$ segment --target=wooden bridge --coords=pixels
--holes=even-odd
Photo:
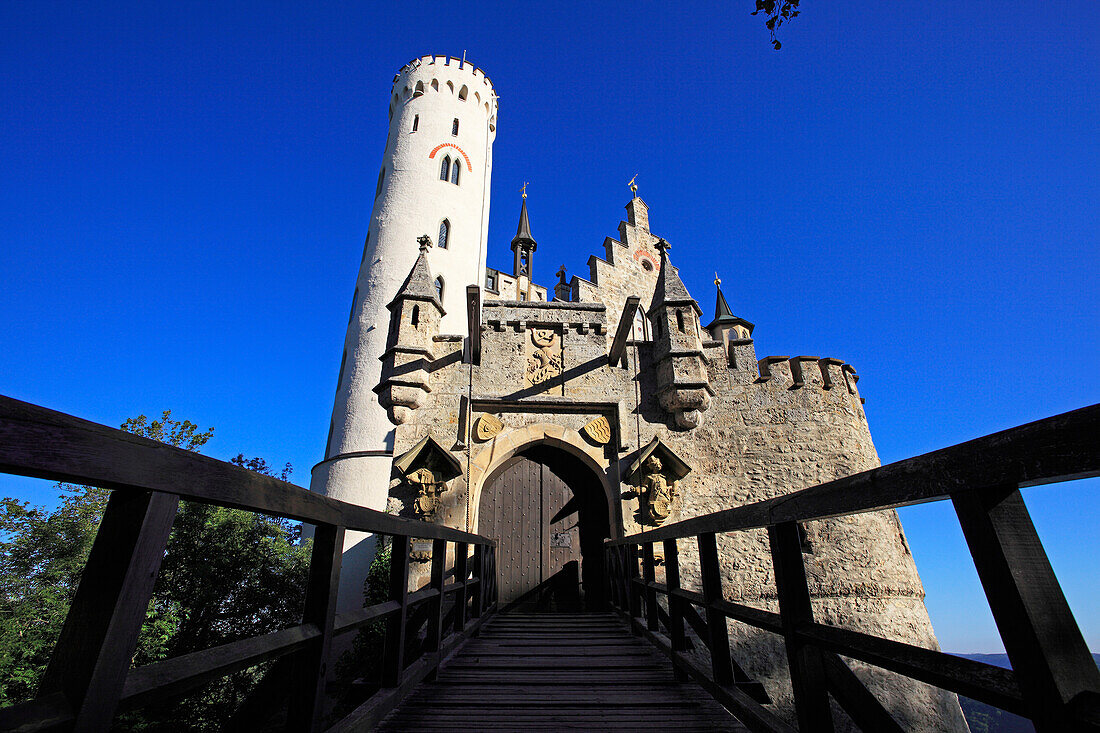
[[[35,700],[0,710],[0,731],[107,730],[118,712],[177,696],[234,671],[275,660],[260,687],[272,695],[266,703],[246,703],[251,718],[226,722],[226,730],[270,730],[273,716],[289,731],[427,730],[632,729],[831,731],[832,700],[864,731],[901,730],[842,658],[856,659],[1028,717],[1039,731],[1100,730],[1100,677],[1023,503],[1020,488],[1100,475],[1100,406],[1089,407],[769,500],[687,520],[606,543],[608,613],[528,615],[498,612],[494,540],[441,526],[412,521],[333,500],[245,469],[26,403],[0,396],[0,471],[108,488],[113,490],[72,607]],[[814,621],[803,563],[798,523],[938,500],[952,501],[1012,666],[1008,670]],[[136,668],[130,662],[180,499],[298,519],[316,527],[301,625]],[[715,536],[755,529],[768,530],[780,612],[751,608],[725,600]],[[378,691],[338,721],[327,707],[334,638],[384,620],[386,645],[376,672]],[[727,619],[769,631],[784,638],[794,697],[794,720],[782,718],[732,660]],[[350,529],[388,536],[393,546],[388,600],[350,613],[335,612],[344,534]],[[433,541],[431,579],[426,587],[409,591],[409,550],[412,537]],[[701,591],[681,587],[679,547],[690,541],[698,546]],[[665,583],[656,582],[654,549],[661,543]]]

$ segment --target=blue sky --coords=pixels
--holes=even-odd
[[[802,15],[780,33],[784,49],[775,53],[750,0],[713,5],[637,3],[612,10],[591,4],[309,4],[11,3],[0,4],[0,242],[0,392],[110,425],[165,409],[217,430],[206,452],[223,459],[241,452],[293,464],[300,485],[323,452],[346,322],[386,133],[388,89],[398,67],[422,53],[462,55],[488,72],[501,98],[494,162],[489,264],[505,270],[524,180],[537,249],[535,278],[549,285],[559,264],[579,275],[621,218],[635,173],[655,231],[673,243],[672,258],[706,313],[712,308],[715,269],[734,312],[755,322],[758,353],[840,356],[858,368],[872,432],[884,463],[1097,402],[1100,151],[1100,7],[1095,3],[804,3]],[[992,652],[1001,648],[953,513],[939,503],[902,511],[941,644],[950,651]],[[1100,649],[1100,585],[1085,549],[1100,520],[1097,481],[1028,490],[1026,499],[1092,648]],[[53,503],[49,484],[0,477],[0,493]]]

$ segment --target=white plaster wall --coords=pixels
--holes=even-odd
[[[496,99],[492,85],[479,68],[445,56],[425,56],[403,67],[395,78],[389,100],[390,128],[380,168],[384,172],[374,203],[349,324],[324,461],[313,468],[310,490],[381,511],[385,511],[393,445],[393,429],[373,390],[381,379],[381,357],[386,345],[390,313],[387,308],[410,271],[418,254],[417,237],[427,233],[436,244],[441,220],[451,222],[447,249],[432,248],[429,259],[433,275],[444,278],[442,333],[466,334],[465,289],[468,284],[481,285],[485,270],[492,144],[495,137]],[[358,607],[359,593],[372,553],[351,550],[364,536],[349,537],[345,555],[340,607]],[[459,185],[439,180],[440,166],[444,154],[462,162]],[[459,119],[459,134],[452,135],[453,119]],[[463,85],[467,88],[467,99],[458,98]],[[423,83],[424,94],[416,94],[417,82]],[[418,115],[417,131],[411,130]]]

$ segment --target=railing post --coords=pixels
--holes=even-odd
[[[671,643],[671,648],[674,653],[686,651],[686,640],[683,605],[685,601],[674,594],[680,589],[681,585],[677,539],[663,540],[663,546],[665,561],[666,583],[669,592],[668,596],[669,614],[669,635]],[[678,680],[686,680],[686,675],[679,665],[674,665],[674,674]]]
[[[707,641],[714,680],[720,685],[731,685],[734,681],[734,674],[731,657],[726,616],[714,607],[714,603],[723,599],[721,572],[717,551],[716,535],[712,531],[699,535],[697,540],[699,549],[702,590],[706,605],[705,609],[708,637]]]
[[[644,590],[645,608],[647,625],[647,629],[654,632],[659,631],[659,619],[657,605],[657,594],[655,590],[647,585],[655,582],[655,564],[653,542],[644,542],[643,546],[643,579],[647,584]]]
[[[641,605],[642,599],[641,590],[633,580],[640,577],[638,565],[638,546],[631,543],[624,546],[624,555],[626,562],[626,571],[624,575],[624,585],[627,591],[628,603],[628,610],[631,621],[631,626],[635,634],[640,633],[634,627],[633,620],[641,617]]]
[[[444,586],[445,582],[447,540],[435,539],[432,544],[432,553],[430,583],[430,587],[437,592],[436,596],[428,601],[428,619],[426,643],[426,651],[432,652],[440,649],[443,635]]]
[[[397,687],[402,680],[404,668],[404,653],[408,608],[408,580],[410,545],[409,535],[396,535],[392,537],[389,597],[400,604],[400,609],[388,618],[384,644],[383,665],[381,681],[381,687]]]
[[[468,579],[469,571],[468,567],[469,545],[464,542],[457,542],[455,548],[454,574],[457,582],[461,582],[461,589],[457,591],[454,624],[454,633],[462,633],[465,629],[467,612],[468,592]]]
[[[486,581],[485,575],[486,557],[485,546],[481,544],[474,544],[474,559],[473,564],[475,576],[478,581],[476,589],[472,596],[471,611],[471,616],[478,619],[482,613]]]
[[[1087,692],[1100,693],[1100,672],[1089,651],[1058,582],[1017,486],[1011,485],[953,495],[952,500],[984,590],[1021,690],[1031,709],[1031,718],[1038,732],[1073,730],[1072,703],[1075,697]]]
[[[318,730],[324,710],[325,689],[338,590],[345,531],[343,526],[321,524],[317,526],[313,542],[302,622],[315,625],[322,633],[298,657],[295,666],[296,683],[289,704],[286,730],[291,731],[305,731]]]
[[[813,623],[813,614],[802,555],[802,547],[796,522],[787,521],[768,528],[776,586],[797,718],[800,730],[833,731],[833,724],[822,660],[818,650],[799,641],[796,634],[800,625]]]
[[[96,731],[109,729],[124,684],[178,506],[178,497],[174,494],[117,490],[111,493],[78,588],[39,690],[40,697],[57,692],[64,694],[75,713],[74,731]]]

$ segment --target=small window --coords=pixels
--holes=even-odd
[[[642,266],[645,271],[650,272],[653,270],[653,264],[647,259],[644,258],[640,261],[642,262]]]
[[[358,288],[356,288],[353,295],[353,301],[351,307],[351,311],[349,315],[349,325],[354,317],[356,307],[358,298]]]
[[[522,301],[526,301],[527,299],[526,292],[522,291],[520,291],[519,296],[519,300]]]
[[[459,118],[454,118],[452,125],[452,135],[457,137],[459,129]]]
[[[444,294],[444,288],[445,286],[442,277],[437,277],[434,283],[438,298],[442,302]]]
[[[437,247],[441,249],[446,249],[448,244],[449,229],[450,227],[448,219],[444,219],[440,224],[437,243]],[[457,172],[457,166],[455,168]]]
[[[677,327],[680,332],[684,332],[685,328],[683,312],[679,310],[676,311],[677,321]]]
[[[459,92],[458,97],[460,101],[466,101],[468,94],[468,89],[465,85],[461,87]]]
[[[454,92],[454,86],[452,82],[448,81],[447,81],[446,85],[447,85],[449,91],[453,94]]]
[[[439,84],[437,79],[433,79],[431,82],[431,88],[435,91],[439,91]]]
[[[458,159],[456,158],[453,166],[451,179],[451,183],[457,185],[459,184],[460,166]]]
[[[425,91],[423,81],[418,81],[416,85],[413,97],[415,98],[423,95]]]
[[[440,180],[446,181],[449,179],[450,169],[450,157],[445,155],[441,163],[440,176]]]
[[[411,324],[414,328],[418,328],[419,324],[419,316],[420,312],[419,305],[414,305],[411,314]]]
[[[416,132],[418,129],[419,116],[418,114],[414,116],[414,120],[412,126],[412,132]]]
[[[496,291],[496,279],[495,275],[491,274],[487,274],[486,277],[485,286],[487,290]]]
[[[375,199],[379,196],[382,190],[385,176],[385,167],[380,172],[376,188],[376,192]]]

